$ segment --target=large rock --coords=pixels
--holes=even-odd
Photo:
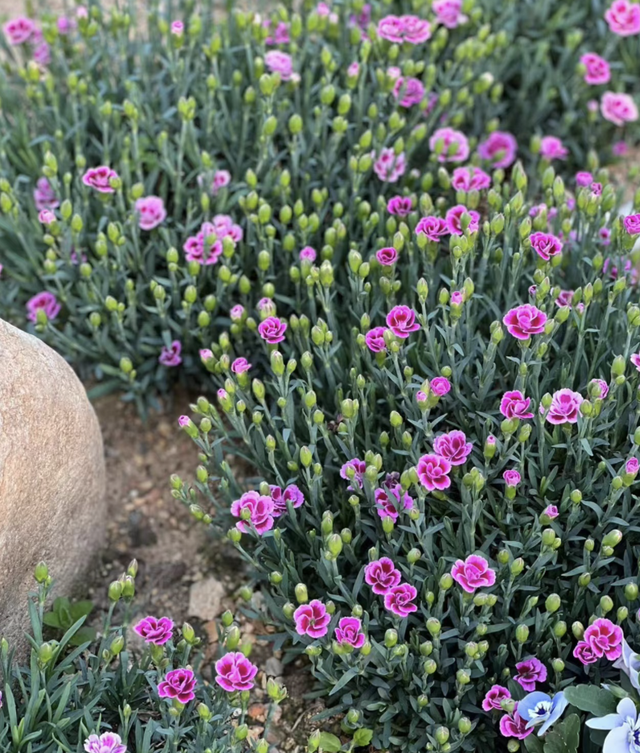
[[[102,439],[97,419],[82,385],[66,362],[44,343],[0,320],[0,633],[11,642],[20,642],[28,626],[27,595],[34,588],[33,569],[40,560],[45,560],[56,583],[54,594],[69,595],[78,578],[84,575],[92,555],[103,540],[105,531],[105,472]]]

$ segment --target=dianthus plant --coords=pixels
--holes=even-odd
[[[526,173],[516,164],[509,179],[470,168],[466,178],[478,180],[476,189],[451,187],[434,203],[427,193],[381,200],[379,224],[350,248],[325,248],[317,259],[303,258],[292,266],[293,291],[256,302],[257,331],[240,328],[223,333],[202,355],[218,394],[212,401],[202,397],[179,425],[198,443],[202,461],[194,488],[173,477],[174,495],[190,506],[195,516],[227,533],[265,581],[271,613],[296,648],[309,654],[313,673],[335,711],[349,712],[344,725],[365,720],[379,748],[447,751],[510,748],[531,731],[521,729],[513,706],[535,689],[552,696],[589,670],[606,677],[610,667],[596,638],[587,634],[593,621],[601,619],[607,657],[613,656],[624,634],[635,635],[637,599],[640,504],[633,491],[639,465],[640,314],[634,242],[640,232],[640,215],[617,217],[615,192],[604,171],[580,171],[569,188],[543,163],[540,193],[528,190]],[[256,470],[257,480],[234,475],[228,454],[243,456]],[[271,238],[274,255],[282,253],[283,236]],[[546,719],[554,722],[561,712],[561,697]]]

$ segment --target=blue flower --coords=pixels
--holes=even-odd
[[[605,740],[602,753],[640,753],[640,722],[635,704],[630,698],[624,698],[617,704],[617,713],[609,714],[603,717],[588,720],[586,725],[593,729],[610,730]]]
[[[526,721],[526,727],[530,728],[541,725],[538,731],[538,736],[542,736],[559,717],[561,716],[568,704],[563,692],[559,692],[552,698],[548,695],[542,692],[537,691],[528,694],[524,699],[518,702],[518,713],[522,719]]]
[[[633,651],[631,649],[627,642],[623,639],[621,656],[617,659],[613,665],[616,668],[622,669],[628,676],[632,685],[636,690],[640,690],[640,656]]]

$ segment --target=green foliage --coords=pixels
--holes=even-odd
[[[63,633],[63,634],[81,619],[89,616],[93,610],[93,603],[89,601],[72,602],[67,597],[59,597],[54,600],[51,611],[45,613],[43,617],[43,624]],[[83,625],[75,633],[70,641],[70,645],[79,646],[85,643],[94,641],[97,634],[95,628]]]
[[[572,685],[565,688],[565,695],[570,704],[580,710],[591,714],[597,717],[605,716],[606,714],[615,713],[617,703],[615,698],[611,693],[604,689],[591,685]]]

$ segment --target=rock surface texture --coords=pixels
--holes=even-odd
[[[28,624],[27,594],[34,589],[33,570],[38,561],[45,560],[55,583],[54,595],[70,595],[77,579],[83,575],[103,537],[106,512],[104,497],[105,473],[102,440],[98,421],[82,385],[66,362],[44,343],[0,320],[0,633],[12,643],[21,641]]]

